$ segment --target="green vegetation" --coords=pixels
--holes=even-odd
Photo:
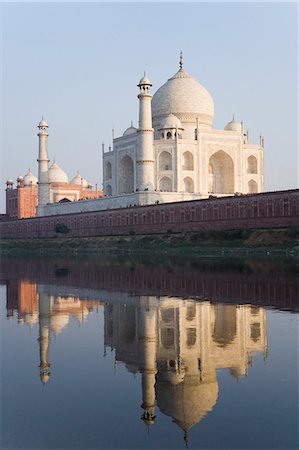
[[[55,232],[58,233],[67,234],[70,230],[66,225],[61,223],[57,223],[55,226]]]
[[[185,233],[173,233],[139,235],[135,234],[78,238],[65,235],[70,231],[64,224],[56,224],[55,231],[60,234],[60,239],[28,239],[22,240],[18,239],[2,240],[0,249],[3,254],[37,253],[42,254],[60,254],[64,253],[75,254],[143,254],[156,253],[202,255],[263,254],[282,254],[299,256],[299,227],[291,227],[283,229],[243,230],[239,229],[233,230],[202,230]]]

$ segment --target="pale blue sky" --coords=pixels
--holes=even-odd
[[[1,81],[3,98],[1,186],[0,211],[4,210],[5,181],[9,176],[15,180],[19,174],[24,175],[30,166],[37,176],[37,124],[43,114],[49,125],[49,154],[72,178],[79,167],[82,176],[100,186],[102,181],[101,142],[111,145],[111,129],[115,126],[117,136],[133,121],[137,125],[138,113],[137,84],[145,69],[153,84],[153,93],[178,69],[179,50],[183,51],[185,69],[210,91],[215,103],[214,127],[222,129],[234,113],[237,120],[243,120],[253,142],[257,142],[261,130],[265,137],[265,190],[273,190],[297,187],[298,179],[298,8],[296,3],[169,3],[18,3],[2,4],[2,58],[3,68]]]

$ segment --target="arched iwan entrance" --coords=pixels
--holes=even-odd
[[[165,191],[169,192],[172,191],[172,183],[170,178],[168,177],[164,177],[160,180],[159,185],[160,192],[161,191]]]
[[[248,193],[257,193],[258,191],[258,186],[256,182],[257,181],[251,180],[248,183]]]
[[[234,165],[231,157],[223,151],[221,150],[211,156],[209,160],[209,187],[211,193],[220,194],[230,194],[234,193]]]
[[[258,164],[257,166],[257,161],[256,157],[255,157],[251,155],[247,160],[247,173],[256,174],[257,174],[257,170]]]
[[[186,193],[193,193],[194,191],[194,183],[192,179],[190,177],[186,177],[183,181],[184,183],[184,189]]]
[[[183,153],[183,170],[194,170],[194,159],[192,153],[188,151],[187,151]]]
[[[134,192],[134,165],[132,159],[127,155],[121,159],[121,160],[119,164],[119,169],[118,174],[119,186],[118,190],[119,194],[129,193]]]
[[[108,180],[112,178],[112,167],[110,162],[107,162],[106,166],[105,167],[105,180]]]
[[[159,170],[161,171],[168,170],[172,170],[172,157],[170,153],[165,151],[164,151],[160,154],[159,159]]]
[[[112,194],[112,188],[110,184],[109,183],[106,187],[106,194],[107,196],[111,196]]]

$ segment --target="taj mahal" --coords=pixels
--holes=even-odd
[[[259,144],[250,144],[248,133],[244,131],[243,122],[238,122],[234,118],[220,130],[213,128],[214,110],[213,98],[208,91],[185,71],[181,53],[178,71],[151,96],[152,83],[145,73],[139,82],[139,127],[134,127],[132,122],[120,137],[113,137],[113,146],[107,151],[103,148],[103,193],[92,192],[73,198],[69,197],[64,187],[56,202],[51,192],[51,181],[49,177],[48,135],[48,124],[44,119],[39,123],[38,188],[36,215],[45,216],[101,210],[134,206],[149,205],[207,198],[211,196],[219,197],[263,192],[264,154],[264,138],[260,136]],[[11,190],[12,179],[10,184],[6,190]]]
[[[226,195],[237,193],[255,193],[263,191],[263,139],[260,140],[260,145],[249,144],[247,133],[244,133],[243,124],[234,120],[230,121],[223,130],[213,129],[214,103],[210,93],[184,70],[181,55],[179,70],[151,96],[151,81],[145,74],[139,83],[139,129],[131,126],[119,137],[113,140],[113,150],[104,154],[104,190],[107,195],[112,196],[144,191],[159,192],[159,198],[163,201],[170,200],[174,201],[179,200],[205,197],[211,194]]]

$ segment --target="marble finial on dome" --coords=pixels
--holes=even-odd
[[[183,67],[183,55],[182,51],[180,51],[180,55],[179,68],[182,69]]]
[[[40,122],[39,123],[38,128],[48,128],[48,124],[47,123],[44,119],[44,116],[42,116],[42,118]]]
[[[144,75],[139,82],[139,84],[137,86],[139,87],[143,85],[147,85],[152,86],[150,79],[148,78],[145,71],[144,70]]]

